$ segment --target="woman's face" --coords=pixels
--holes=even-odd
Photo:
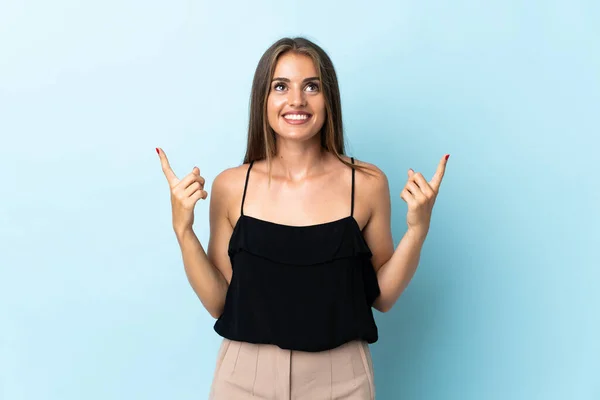
[[[282,138],[300,140],[307,140],[313,138],[321,129],[325,121],[325,101],[317,71],[313,62],[309,56],[296,54],[289,52],[280,56],[277,62],[270,88],[267,101],[267,111],[268,121],[272,129]]]

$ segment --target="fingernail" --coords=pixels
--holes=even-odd
[[[156,148],[157,155],[158,154],[160,154],[160,152],[158,148]]]
[[[448,153],[445,158],[447,161],[450,155]]]

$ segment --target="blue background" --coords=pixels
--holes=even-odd
[[[303,35],[321,45],[333,59],[339,76],[349,154],[378,165],[389,177],[393,202],[393,232],[396,245],[406,230],[406,205],[399,196],[411,167],[430,179],[442,154],[451,155],[417,274],[390,313],[376,314],[381,340],[372,346],[378,399],[600,399],[599,191],[598,146],[600,99],[600,4],[596,1],[467,1],[293,2],[257,1],[237,3],[121,0],[81,1],[3,0],[0,4],[0,399],[201,399],[207,396],[220,339],[212,329],[213,321],[188,285],[171,222],[169,192],[154,147],[164,147],[176,173],[183,177],[197,164],[209,183],[222,170],[240,163],[244,155],[251,81],[259,57],[279,37]],[[196,208],[195,230],[205,246],[208,239],[208,201],[200,201]]]

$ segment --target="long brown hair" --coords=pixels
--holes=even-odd
[[[276,64],[280,56],[288,52],[309,56],[313,61],[320,79],[325,102],[326,119],[320,133],[322,147],[333,154],[343,163],[352,168],[367,169],[361,165],[352,164],[341,158],[345,153],[341,104],[340,94],[337,77],[332,61],[323,49],[316,44],[303,37],[290,38],[286,37],[278,40],[269,47],[262,56],[259,61],[254,75],[251,92],[247,144],[246,154],[243,163],[259,160],[266,159],[269,167],[269,182],[271,171],[271,161],[275,154],[275,133],[268,122],[267,113],[267,100]]]

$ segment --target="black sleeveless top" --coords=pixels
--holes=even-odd
[[[380,293],[376,274],[370,260],[372,254],[353,215],[355,172],[352,168],[352,191],[350,215],[339,220],[308,226],[290,226],[267,221],[244,215],[243,208],[252,162],[247,172],[241,207],[241,214],[233,230],[228,249],[233,273],[227,293],[223,312],[214,325],[215,331],[223,337],[233,340],[254,343],[274,344],[284,349],[316,352],[334,348],[351,340],[360,339],[373,344],[378,338],[378,331],[372,314],[372,304]]]

